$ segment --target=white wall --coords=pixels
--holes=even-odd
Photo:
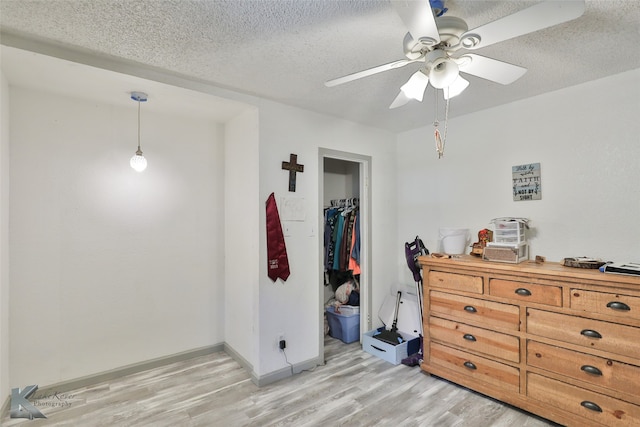
[[[389,207],[389,200],[393,199],[395,190],[395,136],[387,132],[273,103],[263,102],[260,109],[260,243],[258,345],[261,363],[255,368],[258,376],[288,367],[276,344],[278,334],[283,332],[287,341],[287,355],[289,362],[294,364],[314,359],[318,356],[318,340],[320,312],[323,301],[319,301],[322,272],[318,241],[322,232],[318,230],[323,206],[319,206],[319,147],[349,152],[372,157],[372,248],[371,261],[373,266],[371,279],[373,312],[377,311],[397,275],[397,268],[386,260],[395,259],[399,250],[396,246],[396,210]],[[267,276],[264,202],[272,191],[279,202],[283,196],[302,198],[306,207],[306,220],[298,223],[290,222],[290,236],[285,237],[291,274],[287,281],[273,283]],[[288,172],[281,169],[281,162],[289,159],[290,152],[298,155],[298,163],[304,164],[304,173],[298,174],[296,193],[288,193]]]
[[[560,261],[565,257],[588,256],[617,261],[640,261],[640,168],[637,163],[640,158],[640,69],[451,120],[444,158],[438,160],[434,149],[431,126],[403,133],[398,136],[398,237],[404,242],[419,234],[431,251],[438,248],[438,227],[443,226],[470,227],[475,242],[478,230],[488,226],[492,217],[511,216],[530,218],[532,227],[531,254],[546,256],[548,261]],[[511,166],[540,162],[542,181],[542,200],[513,202],[511,190]],[[465,102],[463,95],[452,100],[451,109],[455,110],[455,102]],[[410,280],[408,267],[400,271],[404,280]],[[404,265],[403,257],[398,263]]]
[[[329,206],[330,201],[334,199],[340,199],[356,197],[360,197],[359,192],[359,163],[349,162],[341,160],[326,158],[324,168],[324,178],[323,193],[324,207]]]
[[[12,386],[38,384],[42,386],[188,350],[221,343],[224,339],[224,247],[223,126],[203,120],[149,113],[142,107],[142,147],[150,165],[142,175],[132,170],[127,162],[135,150],[137,129],[136,103],[126,108],[11,87],[11,188],[10,204],[11,294],[10,364]]]
[[[225,300],[224,304],[225,316],[225,343],[253,367],[257,364],[259,356],[256,343],[258,331],[257,318],[259,307],[258,300],[259,252],[259,212],[263,205],[259,199],[259,153],[258,114],[256,110],[249,109],[226,124],[225,129],[225,196],[224,200],[225,216]]]
[[[4,402],[9,395],[11,389],[9,374],[9,127],[9,86],[4,74],[0,71],[0,405]]]

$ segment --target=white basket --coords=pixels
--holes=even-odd
[[[483,255],[483,259],[489,261],[493,261],[511,263],[519,263],[528,259],[528,244],[524,243],[512,244],[490,243],[484,248]]]

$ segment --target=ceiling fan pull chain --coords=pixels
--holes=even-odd
[[[438,99],[437,88],[434,92],[435,98],[435,105],[434,112],[435,117],[433,125],[434,125],[434,135],[436,151],[438,154],[438,158],[441,158],[443,155],[443,149],[444,149],[440,132],[438,128],[439,124],[438,117]]]
[[[444,153],[444,146],[439,130],[436,125],[434,132],[436,150],[438,154],[438,158],[441,159]]]
[[[440,157],[441,159],[444,154],[444,150],[446,142],[447,136],[448,126],[449,104],[450,106],[450,97],[447,97],[446,101],[445,110],[445,122],[444,135],[442,141],[441,149],[439,152],[439,159]],[[445,90],[449,90],[448,86]]]
[[[445,110],[445,125],[444,136],[442,136],[438,128],[437,111],[438,104],[437,99],[437,89],[436,91],[436,100],[435,104],[436,114],[436,119],[434,123],[434,134],[436,149],[439,159],[443,158],[447,134],[448,126],[449,102],[449,98],[446,99]],[[443,91],[448,89],[446,87]]]

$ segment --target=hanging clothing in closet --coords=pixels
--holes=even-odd
[[[331,207],[325,209],[324,249],[325,247],[324,262],[325,270],[328,280],[334,291],[343,283],[360,275],[360,231],[358,202],[357,198],[332,200]]]

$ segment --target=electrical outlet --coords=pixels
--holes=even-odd
[[[285,335],[283,332],[279,332],[278,337],[276,343],[276,348],[277,348],[281,350],[284,348],[281,346],[281,342],[285,342],[286,344]]]

